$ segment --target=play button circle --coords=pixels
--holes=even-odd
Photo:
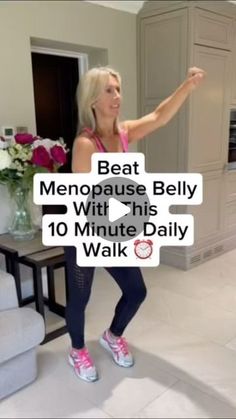
[[[109,219],[109,222],[113,222],[116,221],[129,213],[130,213],[131,210],[130,209],[127,205],[123,204],[119,201],[117,199],[111,198],[109,200],[109,211],[108,215]]]
[[[112,177],[99,183],[103,191],[106,190],[106,186],[115,191],[112,196],[107,194],[103,193],[93,198],[92,193],[89,194],[86,202],[88,210],[87,219],[90,225],[95,231],[99,231],[98,235],[106,240],[114,242],[121,242],[130,240],[140,234],[144,228],[144,223],[148,221],[150,217],[148,209],[150,205],[149,197],[146,193],[142,194],[136,193],[132,194],[128,193],[131,189],[136,190],[139,185],[137,182],[125,177]],[[97,209],[95,212],[93,208]],[[127,185],[133,185],[130,187]]]

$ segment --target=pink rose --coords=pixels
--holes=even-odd
[[[63,147],[59,145],[55,145],[51,148],[50,153],[51,151],[51,155],[55,163],[62,165],[64,165],[65,164],[67,159],[66,158],[66,153],[63,148]]]
[[[33,143],[33,142],[35,138],[32,134],[24,133],[20,133],[15,135],[15,139],[16,143],[23,145],[25,144],[29,144]]]
[[[33,150],[32,159],[31,157],[31,162],[37,166],[45,167],[46,168],[51,171],[52,171],[53,167],[53,162],[47,150],[44,146],[39,146]]]

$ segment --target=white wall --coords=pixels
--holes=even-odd
[[[125,12],[107,8],[81,1],[0,1],[0,49],[1,53],[0,60],[1,65],[0,78],[0,125],[28,126],[30,132],[35,133],[35,116],[31,59],[31,38],[37,38],[51,44],[55,41],[74,48],[79,45],[86,47],[93,47],[107,49],[108,55],[108,64],[120,71],[123,81],[124,102],[122,114],[124,118],[135,118],[137,106],[136,47],[136,15]]]
[[[123,89],[124,99],[122,115],[124,119],[137,118],[137,95],[136,54],[136,15],[80,1],[0,1],[0,126],[27,126],[31,133],[36,134],[36,130],[31,57],[31,43],[44,46],[49,45],[83,52],[88,51],[91,57],[91,65],[95,65],[100,56],[103,61],[108,58],[108,63],[120,72],[123,80]],[[11,203],[7,197],[7,193],[1,186],[0,221],[0,234],[7,231],[8,220],[7,207],[10,211]],[[103,48],[102,54],[93,48]]]

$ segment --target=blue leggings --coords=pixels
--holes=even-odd
[[[66,310],[66,319],[68,331],[70,335],[72,343],[72,347],[78,349],[83,348],[85,344],[84,340],[85,310],[90,297],[95,267],[79,267],[76,263],[76,247],[65,247],[65,255],[67,264],[68,298]],[[117,336],[121,336],[126,327],[133,317],[144,300],[147,292],[140,269],[136,267],[107,267],[106,269],[116,281],[122,292],[122,295],[116,307],[114,316],[110,326],[110,331]]]

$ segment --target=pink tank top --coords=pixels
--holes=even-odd
[[[83,130],[92,135],[95,140],[97,148],[98,148],[99,152],[107,152],[106,148],[104,146],[101,141],[101,139],[97,136],[96,136],[92,130],[92,129],[84,127]],[[120,138],[123,150],[123,152],[127,152],[128,150],[128,137],[127,133],[123,130],[122,129],[119,133]]]

